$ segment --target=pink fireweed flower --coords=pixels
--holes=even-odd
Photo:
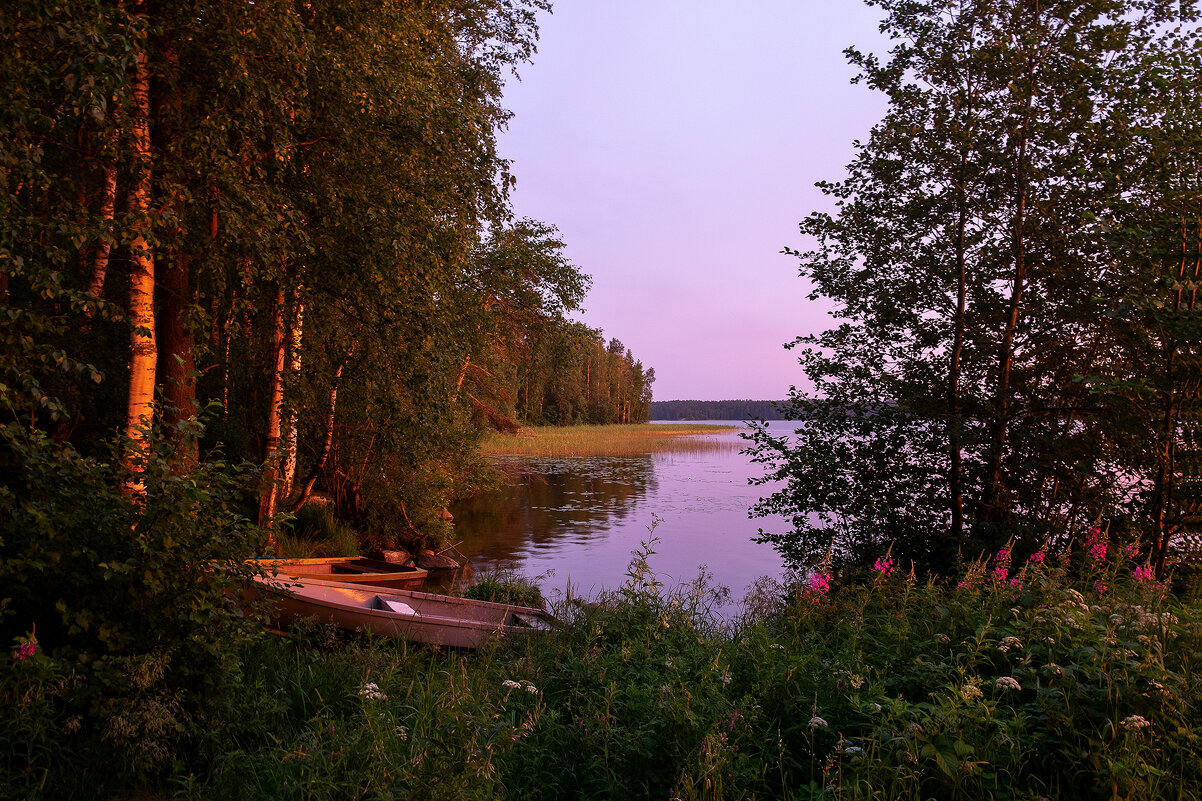
[[[803,593],[804,597],[816,603],[821,601],[829,592],[830,588],[830,577],[829,573],[814,572],[807,579]]]
[[[1099,563],[1105,560],[1107,556],[1108,546],[1108,539],[1107,535],[1100,526],[1095,525],[1089,529],[1085,544],[1090,559],[1095,563]]]
[[[1107,584],[1101,581],[1097,581],[1094,586],[1094,590],[1099,596],[1105,594],[1108,588]]]
[[[890,578],[895,569],[895,560],[891,558],[886,558],[878,557],[874,563],[873,570],[875,574],[874,579],[878,584]]]
[[[1046,551],[1042,548],[1029,556],[1029,562],[1037,564],[1041,564],[1044,562],[1046,555]]]
[[[1127,558],[1133,560],[1138,556],[1139,550],[1139,544],[1137,543],[1132,543],[1125,546],[1124,551]]]
[[[35,655],[37,648],[37,643],[36,639],[32,639],[19,645],[18,650],[15,656],[15,660],[22,661],[27,660]]]
[[[1142,566],[1137,566],[1133,571],[1133,576],[1137,582],[1149,582],[1153,580],[1153,571],[1149,565],[1144,565]]]

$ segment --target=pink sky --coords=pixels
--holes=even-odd
[[[746,0],[740,3],[690,0],[558,0],[553,15],[542,15],[539,54],[506,89],[506,102],[516,115],[501,140],[502,153],[514,162],[516,212],[559,226],[571,259],[594,278],[581,320],[623,341],[644,364],[656,368],[655,399],[781,398],[804,379],[793,355],[781,346],[796,336],[828,325],[824,306],[806,301],[807,286],[797,275],[797,260],[779,253],[783,246],[805,246],[796,226],[810,211],[831,208],[813,183],[842,178],[855,139],[863,139],[885,106],[867,87],[849,85],[853,73],[841,52],[850,44],[883,51],[876,12],[850,0]]]

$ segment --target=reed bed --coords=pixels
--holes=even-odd
[[[481,453],[487,456],[508,455],[543,457],[632,456],[661,451],[700,451],[719,450],[730,445],[715,440],[705,435],[734,431],[735,427],[707,424],[682,423],[658,425],[644,424],[523,428],[515,435],[493,434],[482,443]]]

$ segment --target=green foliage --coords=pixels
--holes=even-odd
[[[475,577],[473,585],[462,595],[467,598],[499,603],[536,608],[544,608],[545,600],[537,580],[531,579],[512,573],[498,572]]]
[[[198,725],[226,677],[237,665],[237,652],[255,630],[243,621],[239,576],[247,570],[242,563],[261,542],[260,532],[243,517],[246,478],[239,469],[213,461],[185,475],[174,472],[164,452],[156,452],[141,471],[146,493],[138,499],[127,497],[116,489],[129,475],[119,463],[89,458],[12,424],[2,430],[3,485],[0,489],[0,632],[4,641],[37,641],[33,660],[0,659],[2,732],[7,792],[18,798],[44,785],[53,796],[72,787],[107,787],[110,782],[137,781],[162,775],[195,739]],[[81,771],[48,770],[54,762],[81,759]]]
[[[298,558],[313,558],[358,555],[361,550],[359,534],[347,523],[337,518],[331,504],[310,502],[301,508],[277,537],[277,551],[280,556]]]
[[[1163,319],[1129,312],[1135,298],[1162,305],[1171,298],[1163,253],[1180,247],[1182,235],[1170,233],[1179,216],[1197,217],[1198,104],[1191,102],[1202,68],[1195,5],[1103,0],[1018,7],[1008,2],[881,0],[882,29],[892,40],[887,56],[847,50],[862,82],[883,95],[888,107],[839,182],[820,184],[836,211],[811,215],[800,225],[815,247],[795,254],[816,298],[826,299],[837,322],[828,330],[795,340],[809,386],[793,392],[786,410],[802,424],[788,441],[758,429],[752,453],[766,466],[766,482],[785,482],[756,508],[761,515],[785,515],[791,526],[763,534],[795,565],[811,563],[832,547],[841,560],[868,561],[890,541],[921,566],[946,572],[960,555],[995,549],[1015,535],[1032,551],[1049,539],[1063,543],[1105,513],[1131,518],[1151,538],[1162,525],[1150,496],[1166,484],[1156,473],[1167,452],[1163,381],[1191,385],[1185,370],[1172,375],[1171,334]]]
[[[185,798],[496,798],[872,798],[877,799],[1202,798],[1197,709],[1202,700],[1202,618],[1196,605],[1181,605],[1160,584],[1140,579],[1122,551],[1103,561],[1084,554],[1012,568],[1008,556],[963,566],[958,584],[920,583],[889,566],[855,581],[835,574],[829,591],[813,591],[816,582],[762,588],[755,611],[734,627],[712,615],[718,596],[705,575],[685,587],[664,588],[647,566],[651,543],[634,556],[624,587],[590,602],[569,598],[557,611],[563,625],[540,636],[507,640],[473,654],[451,653],[303,625],[286,638],[242,640],[238,669],[224,673],[224,691],[168,747],[175,761],[167,785]],[[65,664],[40,653],[4,664],[9,704],[14,761],[31,766],[13,792],[21,794],[66,757],[86,780],[107,769],[116,783],[129,778],[128,742],[94,751],[56,729]],[[50,783],[46,797],[65,795],[64,784]],[[143,710],[162,710],[142,697]]]

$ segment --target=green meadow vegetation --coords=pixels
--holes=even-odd
[[[283,636],[254,632],[222,645],[224,668],[210,673],[206,704],[189,709],[155,685],[164,666],[155,656],[129,666],[119,715],[102,722],[87,711],[88,683],[63,657],[47,655],[29,638],[0,667],[5,798],[454,799],[751,799],[1196,799],[1202,797],[1198,704],[1202,701],[1202,619],[1196,604],[1183,604],[1114,546],[1057,557],[1042,554],[1019,567],[1008,554],[965,566],[957,581],[917,580],[884,556],[864,575],[814,572],[787,586],[764,581],[735,620],[719,620],[711,610],[717,592],[703,574],[686,587],[663,587],[646,565],[654,540],[634,556],[621,589],[591,600],[563,599],[555,609],[563,625],[544,635],[506,640],[475,653],[450,652],[307,626]]]

